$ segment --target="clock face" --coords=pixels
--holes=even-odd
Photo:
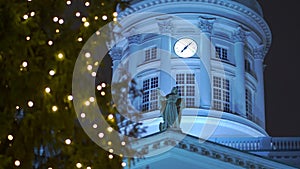
[[[197,51],[197,43],[193,40],[189,38],[185,38],[181,39],[176,42],[174,46],[174,50],[176,54],[180,57],[185,58],[191,57],[195,55]]]

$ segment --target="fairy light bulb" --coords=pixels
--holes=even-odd
[[[26,20],[30,17],[26,14],[24,16],[23,14],[23,19]]]
[[[91,75],[94,77],[96,77],[97,73],[96,75],[96,72],[92,72]]]
[[[66,2],[67,5],[71,5],[72,2],[69,0],[67,1]]]
[[[103,19],[104,21],[108,19],[109,18],[105,15],[103,15],[102,17],[102,21]]]
[[[76,167],[78,168],[82,168],[82,164],[80,163],[76,163]]]
[[[52,105],[52,111],[55,112],[59,109],[58,108],[55,104],[53,107]]]
[[[86,51],[85,56],[86,58],[90,58],[91,57],[91,53],[87,52]]]
[[[55,71],[54,70],[50,70],[49,73],[50,76],[54,76],[55,75]]]
[[[14,165],[18,167],[19,165],[20,167],[21,163],[19,160],[15,160]]]
[[[46,87],[45,90],[46,93],[50,93],[51,91],[52,90],[48,87]]]
[[[86,116],[86,114],[85,113],[81,113],[80,116],[81,118],[85,118]]]
[[[112,127],[108,127],[107,130],[108,132],[112,132],[113,130],[113,128]]]
[[[56,22],[58,22],[59,18],[57,17],[53,17],[53,21]]]
[[[30,14],[30,16],[33,16],[31,17],[35,16],[35,12],[33,10]]]
[[[28,62],[24,61],[23,60],[22,67],[24,67],[24,68],[28,66]]]
[[[30,36],[27,36],[26,39],[28,41],[31,39]]]
[[[78,37],[77,41],[80,42],[84,41],[83,40],[83,38],[82,37]]]
[[[101,85],[97,85],[97,89],[98,91],[102,90],[102,86]]]
[[[27,107],[33,107],[34,104],[33,101],[28,101],[27,105],[29,106]]]
[[[99,138],[103,138],[104,137],[104,133],[99,133],[98,136]]]
[[[94,19],[97,20],[100,18],[97,16],[95,16]]]
[[[57,57],[59,58],[57,59],[63,59],[64,57],[63,53],[58,53]]]
[[[69,101],[72,101],[73,100],[73,96],[71,95],[70,95],[67,97]]]
[[[80,17],[81,13],[80,12],[76,12],[75,15],[76,17]]]
[[[117,12],[113,12],[113,16],[116,17],[118,16],[118,13]]]
[[[65,23],[64,22],[64,20],[63,19],[59,19],[58,23],[61,24]]]
[[[90,24],[89,22],[84,22],[84,27],[88,27]]]
[[[89,165],[86,169],[92,169]]]
[[[70,145],[72,141],[70,139],[66,139],[65,142],[65,144]]]
[[[90,102],[94,102],[95,100],[95,98],[94,97],[90,97],[89,100]]]
[[[107,84],[103,83],[100,85],[104,88],[107,86],[105,85]]]
[[[87,20],[87,18],[86,17],[82,17],[81,21],[82,19],[82,22],[86,22]]]
[[[126,163],[124,162],[122,162],[121,165],[122,167],[126,167]]]
[[[53,41],[51,40],[49,40],[48,43],[49,46],[52,46],[53,45]]]
[[[108,158],[111,159],[113,159],[113,155],[111,154],[109,154]]]
[[[55,32],[58,33],[61,31],[58,29],[56,29]]]
[[[108,115],[108,120],[111,120],[115,117],[111,114]]]
[[[8,140],[12,141],[14,137],[12,135],[8,135],[7,139],[8,137]]]
[[[86,1],[88,2],[85,2],[85,6],[87,7],[90,6],[90,2]]]

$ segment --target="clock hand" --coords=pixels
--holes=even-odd
[[[192,43],[191,41],[189,44],[184,47],[181,51],[181,53],[188,48],[188,45],[189,47]]]

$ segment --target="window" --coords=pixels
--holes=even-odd
[[[176,83],[180,97],[182,98],[180,99],[184,99],[186,108],[187,107],[195,107],[195,74],[193,73],[179,73],[181,74],[176,74]]]
[[[253,116],[252,118],[252,94],[250,90],[248,89],[246,89],[245,94],[246,100],[245,98],[246,102],[246,115],[250,121],[251,119],[252,121]]]
[[[223,111],[228,112],[232,111],[231,110],[230,105],[230,82],[228,79],[224,79],[220,77],[215,77],[214,75],[213,80],[213,105],[214,109]]]
[[[157,47],[153,47],[145,50],[145,61],[149,61],[157,58]]]
[[[215,47],[216,55],[215,53],[216,58],[223,60],[228,60],[228,50],[224,48],[218,47],[217,46]]]
[[[150,78],[143,81],[143,87],[142,104],[142,111],[147,111],[156,110],[158,107],[158,94],[156,89],[158,86],[158,77],[152,77],[154,78]]]

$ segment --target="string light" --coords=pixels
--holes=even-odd
[[[89,165],[86,169],[92,169]]]
[[[12,135],[8,135],[7,139],[8,137],[8,140],[12,141],[14,137]]]
[[[110,153],[108,157],[110,158],[108,159],[113,159],[113,155],[111,154]]]
[[[124,162],[122,162],[121,165],[122,167],[126,167],[126,163]]]
[[[58,29],[56,29],[55,32],[58,33],[61,31]]]
[[[90,58],[91,57],[91,53],[90,52],[86,52],[85,55],[86,58]]]
[[[81,21],[82,19],[82,22],[86,22],[87,20],[87,18],[86,17],[82,17]]]
[[[35,16],[35,12],[33,10],[30,14],[30,16],[33,16],[31,17]]]
[[[93,124],[92,128],[93,127],[95,129],[98,127],[97,124]]]
[[[66,139],[65,142],[65,144],[70,145],[71,144],[71,140],[70,139]]]
[[[87,100],[84,104],[87,106],[91,105],[90,104],[89,100],[88,102]]]
[[[24,62],[23,60],[22,67],[24,67],[24,68],[28,66],[28,64],[25,60]]]
[[[63,59],[64,57],[63,53],[58,53],[57,57],[60,59]]]
[[[97,89],[98,91],[102,90],[102,89],[101,85],[97,85]]]
[[[102,33],[100,31],[96,31],[96,35],[98,36]]]
[[[52,111],[55,112],[59,109],[58,108],[55,104],[53,107],[52,105]]]
[[[121,144],[123,146],[127,145],[126,144],[126,142],[122,141]]]
[[[33,107],[34,104],[33,101],[28,101],[27,105],[29,106],[27,107]]]
[[[94,19],[97,20],[100,18],[97,16],[95,16]]]
[[[93,64],[96,66],[100,65],[99,64],[99,62],[97,61]]]
[[[64,22],[64,20],[63,19],[59,19],[58,23],[59,21],[59,24],[63,24]]]
[[[105,85],[107,84],[103,83],[100,85],[104,88],[107,86]]]
[[[70,101],[74,100],[73,99],[73,96],[71,95],[70,95],[66,98]]]
[[[30,36],[27,36],[26,39],[28,42],[30,40]]]
[[[108,127],[107,130],[108,132],[112,132],[113,130],[113,128],[112,127]]]
[[[90,102],[94,102],[95,100],[95,98],[94,97],[90,97],[89,100]]]
[[[113,149],[109,149],[109,152],[112,153],[113,153],[114,150]]]
[[[53,17],[53,21],[56,22],[58,22],[59,18],[57,17]]]
[[[84,113],[82,113],[80,114],[81,118],[85,118],[86,116],[86,114]]]
[[[16,109],[19,110],[21,108],[18,106],[16,106]]]
[[[109,18],[105,15],[103,15],[102,17],[102,21],[103,19],[104,21],[108,19]]]
[[[55,75],[55,71],[54,70],[50,70],[49,73],[50,76],[54,76]]]
[[[111,120],[115,117],[111,114],[108,115],[108,120]]]
[[[92,72],[91,75],[94,77],[96,77],[96,72]]]
[[[118,16],[118,13],[117,12],[113,12],[113,16],[116,17]]]
[[[98,136],[99,138],[103,138],[104,137],[104,133],[99,133]]]
[[[80,12],[76,12],[75,15],[76,17],[80,17],[81,13],[80,15]]]
[[[86,1],[88,2],[85,2],[85,6],[87,7],[90,6],[90,2]]]
[[[53,41],[51,40],[49,40],[48,43],[49,46],[52,46],[53,45]]]
[[[105,92],[103,90],[100,94],[103,96],[105,96]]]
[[[76,163],[76,167],[78,168],[82,168],[82,164],[80,163]]]
[[[84,22],[84,27],[88,27],[90,24],[89,22]]]
[[[82,37],[78,37],[77,41],[80,42],[84,41],[83,40],[83,38]]]
[[[113,18],[113,21],[116,22],[117,20],[117,18]]]
[[[26,14],[24,16],[23,14],[23,19],[26,20],[30,17]]]
[[[20,167],[21,163],[19,160],[15,160],[14,165],[18,167],[19,165]]]
[[[66,2],[67,5],[71,5],[71,1],[69,0],[67,1]]]
[[[46,93],[50,93],[51,91],[52,90],[48,87],[46,87],[45,90]]]

